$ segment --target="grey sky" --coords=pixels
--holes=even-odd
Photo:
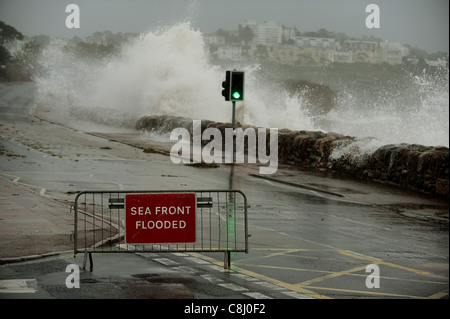
[[[262,21],[275,21],[290,26],[295,26],[301,31],[316,31],[322,27],[332,31],[343,32],[351,36],[372,35],[391,41],[419,47],[430,52],[441,51],[449,52],[449,0],[443,0],[127,0],[0,0],[0,20],[15,27],[25,35],[31,36],[40,34],[69,37],[77,35],[83,37],[91,34],[96,31],[129,32],[144,32],[152,30],[159,26],[171,24],[188,19],[198,28],[205,33],[215,31],[220,28],[234,30],[247,19]],[[76,4],[80,7],[81,29],[66,29],[65,22],[67,15],[65,8],[70,2]],[[380,7],[380,29],[366,29],[365,22],[367,15],[364,8],[372,2]]]

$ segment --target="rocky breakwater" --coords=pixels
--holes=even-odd
[[[355,137],[347,136],[332,132],[326,133],[319,131],[294,131],[282,128],[278,133],[278,158],[279,164],[286,164],[304,168],[309,168],[323,170],[363,179],[395,185],[407,189],[420,191],[449,199],[449,148],[441,146],[431,147],[412,144],[385,145],[379,148],[374,152],[369,154],[362,154],[357,145]],[[170,133],[173,129],[181,127],[187,129],[192,135],[193,121],[187,118],[170,116],[147,116],[138,120],[136,128],[140,130],[162,133]],[[221,123],[210,121],[202,121],[202,130],[212,127],[219,129],[222,133],[226,127],[231,127],[230,123]],[[249,127],[238,124],[243,130]],[[270,140],[269,136],[266,136],[266,141]],[[336,156],[337,149],[340,155]]]

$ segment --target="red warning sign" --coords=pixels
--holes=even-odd
[[[196,241],[196,195],[193,193],[172,194],[128,194],[125,198],[126,226],[125,240],[127,244],[169,243],[192,243]]]

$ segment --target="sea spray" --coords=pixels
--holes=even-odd
[[[226,69],[212,64],[201,32],[193,28],[188,21],[171,26],[167,26],[140,36],[122,47],[119,53],[95,59],[82,58],[64,49],[52,47],[45,49],[40,60],[44,72],[36,77],[38,88],[37,101],[65,117],[67,121],[77,125],[80,119],[92,122],[117,126],[132,126],[139,117],[150,115],[168,115],[225,122],[231,121],[231,103],[225,101],[221,95],[221,83],[224,79]],[[347,152],[356,152],[362,154],[373,152],[379,146],[392,143],[409,143],[449,146],[448,71],[438,76],[423,74],[419,76],[405,74],[407,87],[398,88],[392,83],[387,83],[386,87],[373,87],[371,96],[350,86],[339,92],[333,109],[326,113],[320,112],[314,113],[306,94],[301,91],[293,95],[271,81],[261,78],[258,63],[238,67],[246,72],[246,100],[242,103],[237,103],[237,121],[249,125],[297,130],[320,130],[324,132],[334,132],[357,137],[356,144],[335,150],[334,156],[341,156]]]
[[[119,119],[136,118],[145,115],[158,115],[171,114],[196,118],[225,119],[226,108],[217,93],[218,73],[208,62],[201,33],[192,29],[187,22],[167,28],[163,28],[143,35],[122,49],[118,55],[93,62],[88,59],[80,59],[53,48],[44,52],[42,61],[49,67],[44,75],[36,79],[39,87],[40,99],[53,104],[55,110],[67,110],[74,116],[82,117],[84,114],[108,117],[115,114],[118,118],[112,120],[116,125]]]
[[[334,109],[329,112],[322,120],[322,130],[338,132],[347,135],[357,137],[354,143],[334,150],[331,157],[338,158],[350,154],[354,157],[360,156],[360,161],[383,145],[404,143],[409,144],[418,144],[428,146],[449,146],[449,113],[448,68],[439,73],[431,74],[424,73],[419,76],[405,73],[405,83],[400,90],[398,86],[390,87],[389,82],[384,88],[380,88],[375,96],[371,94],[369,98],[362,92],[348,93],[352,90],[347,90],[341,93]]]

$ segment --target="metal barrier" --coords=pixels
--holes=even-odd
[[[84,253],[84,259],[83,268],[86,268],[87,257],[89,257],[91,272],[93,268],[92,253],[176,252],[224,252],[224,268],[229,269],[231,260],[231,252],[243,252],[248,253],[248,237],[247,200],[245,194],[238,190],[203,190],[197,191],[176,190],[174,191],[85,191],[78,194],[75,199],[74,208],[74,254]],[[130,218],[130,207],[126,209],[127,201],[129,206],[131,198],[140,194],[153,196],[153,194],[186,196],[189,194],[195,197],[195,238],[190,242],[174,243],[169,241],[134,244],[130,244],[127,240],[126,214]],[[149,233],[148,227],[161,229],[165,226],[162,221],[144,223],[139,221],[135,222],[136,228],[143,227]],[[136,215],[145,215],[144,209],[138,212],[135,206],[131,214]],[[186,225],[181,223],[174,225],[181,229]],[[133,222],[128,222],[130,228]],[[175,213],[174,209],[170,213]]]

